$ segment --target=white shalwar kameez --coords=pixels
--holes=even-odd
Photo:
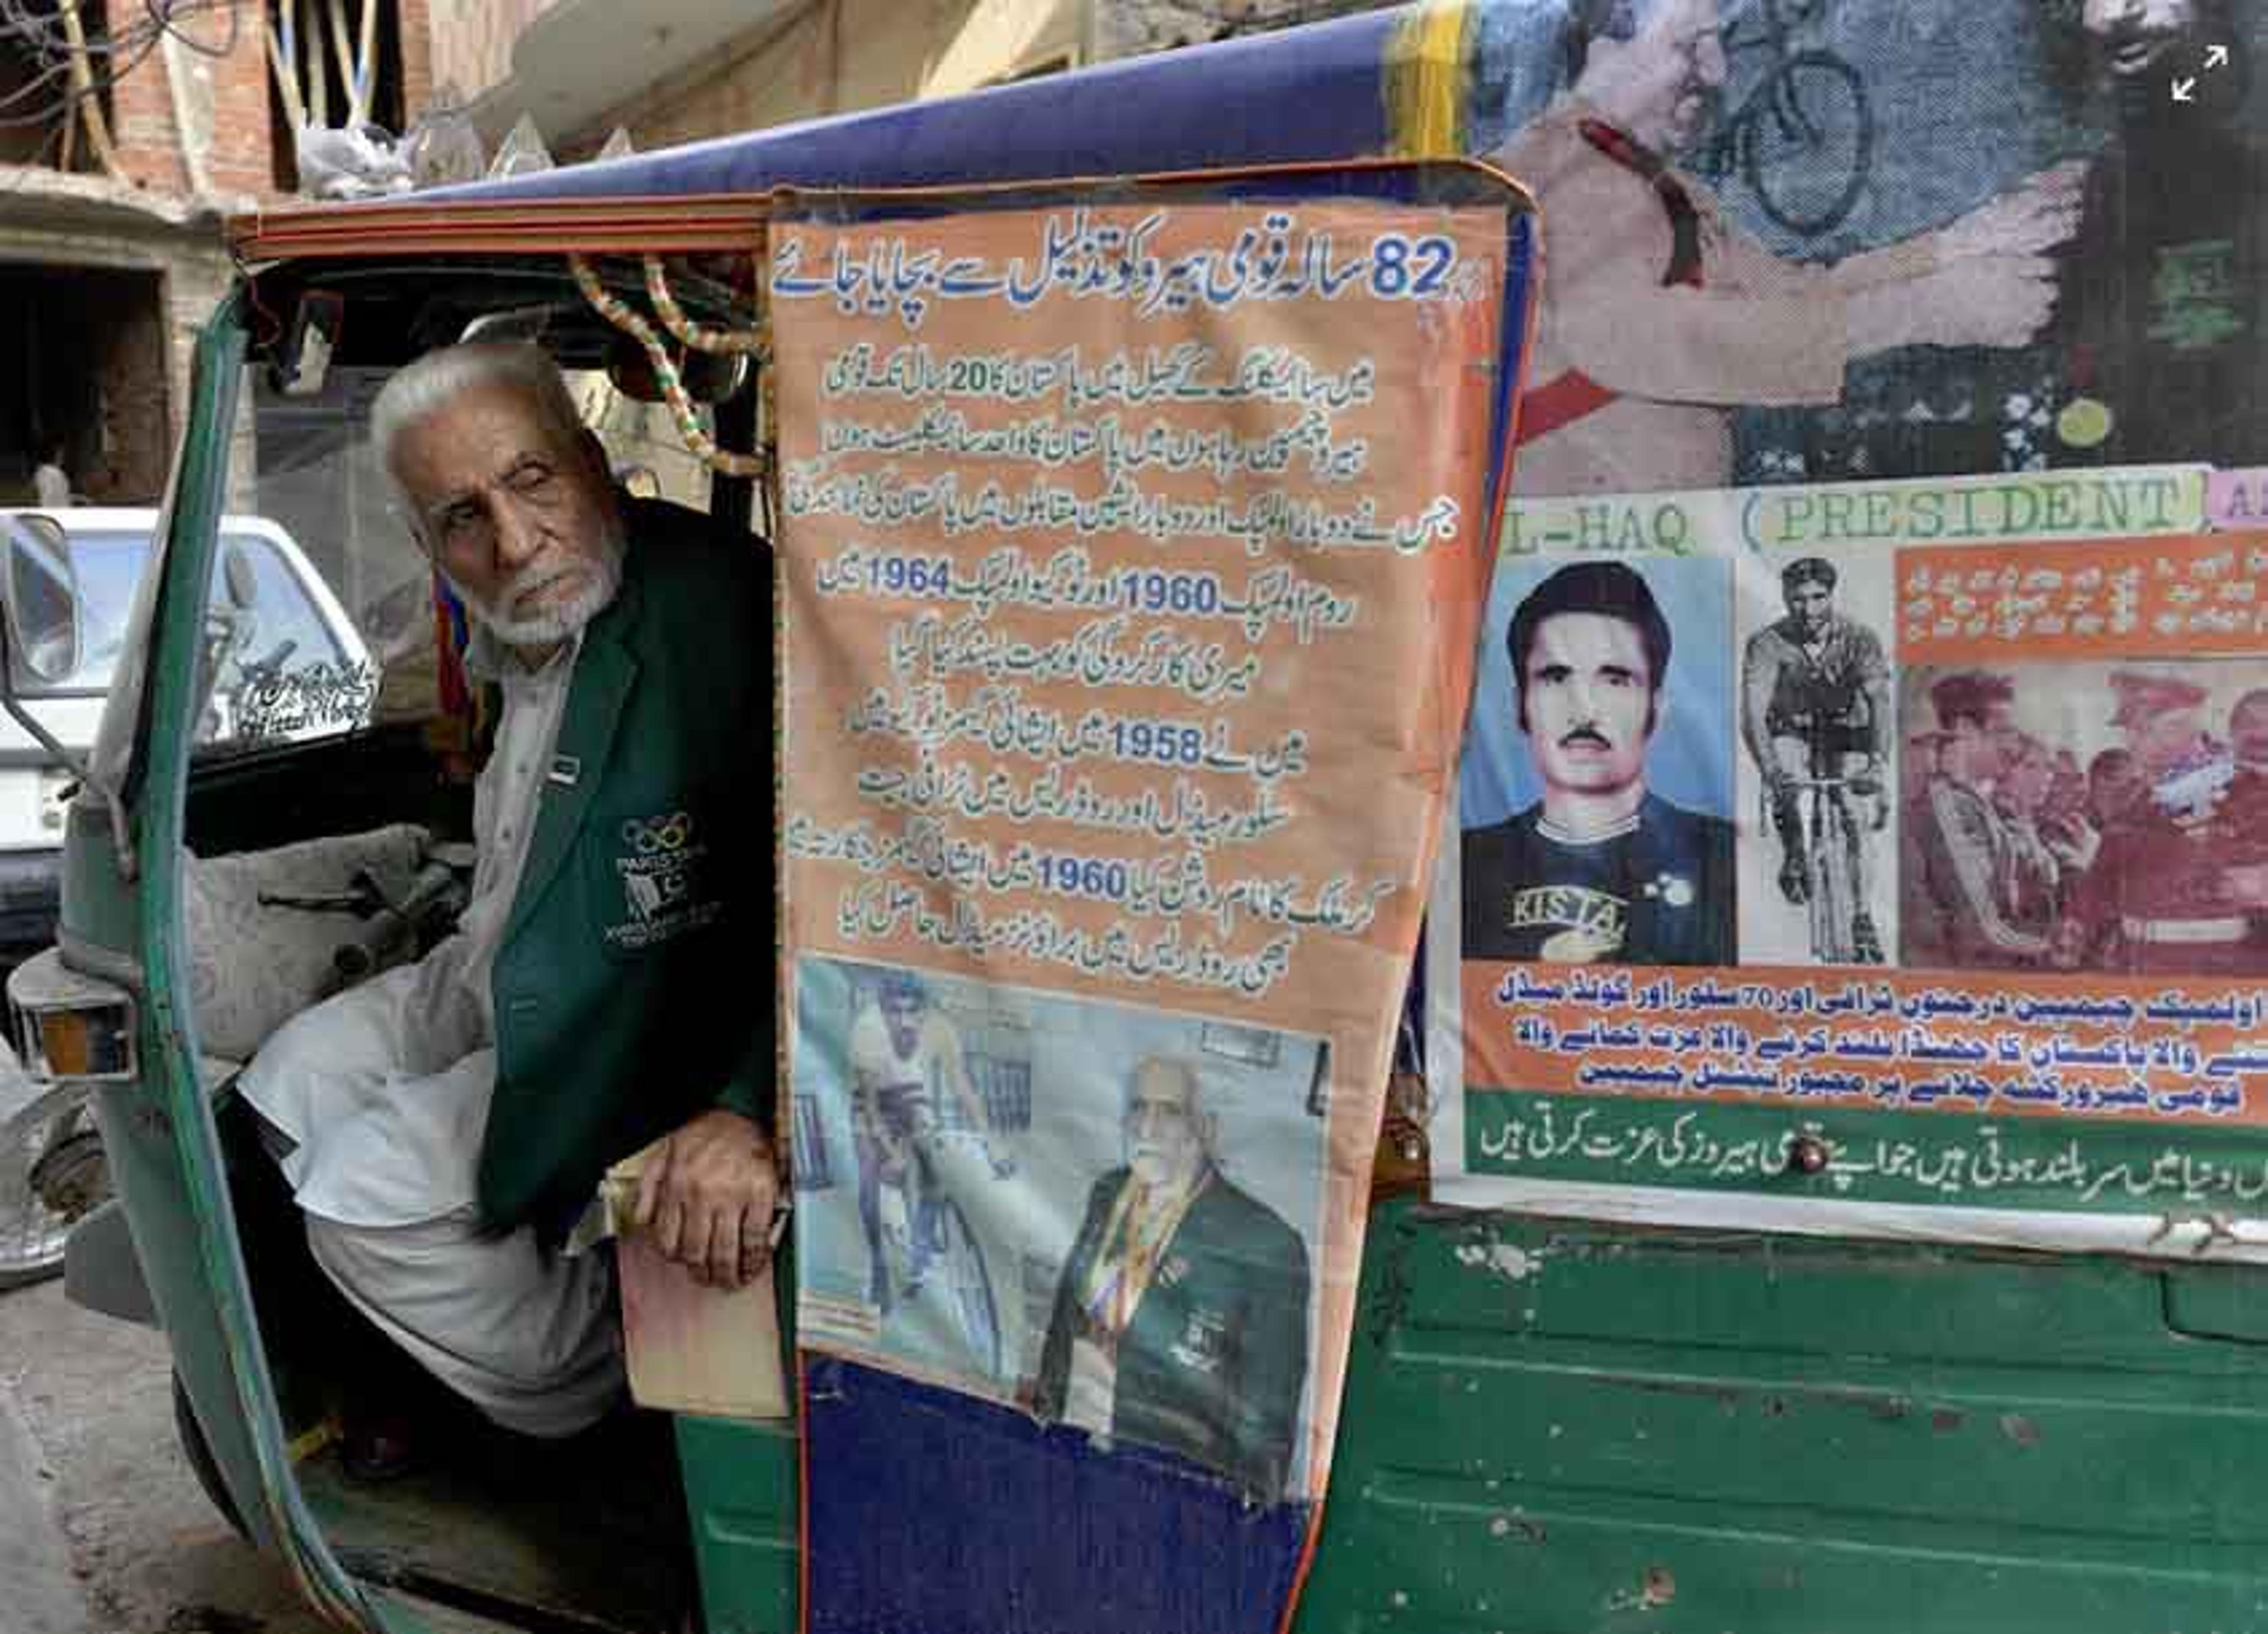
[[[493,752],[475,785],[475,878],[457,931],[416,964],[399,967],[293,1018],[262,1047],[239,1082],[251,1104],[296,1144],[281,1164],[303,1212],[314,1259],[348,1298],[434,1374],[506,1428],[537,1436],[564,1437],[595,1422],[621,1392],[623,1378],[608,1257],[547,1252],[526,1226],[500,1236],[481,1232],[475,1176],[496,1074],[490,971],[532,839],[580,643],[578,636],[534,673],[477,627],[465,660],[469,673],[500,682],[504,700]]]

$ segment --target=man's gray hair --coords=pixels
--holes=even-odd
[[[1184,1087],[1183,1105],[1186,1115],[1197,1130],[1201,1145],[1209,1158],[1218,1159],[1214,1148],[1217,1130],[1206,1121],[1203,1078],[1197,1063],[1184,1056],[1160,1053],[1146,1055],[1138,1060],[1126,1080],[1124,1097],[1127,1113],[1131,1114],[1137,1086],[1145,1073],[1162,1073],[1179,1078]]]
[[[394,467],[394,451],[401,436],[469,391],[498,386],[519,392],[533,404],[542,423],[566,446],[571,446],[585,430],[574,399],[555,360],[539,346],[521,342],[476,342],[453,345],[427,352],[391,376],[372,403],[369,436],[379,466],[399,503],[407,508],[407,497]]]

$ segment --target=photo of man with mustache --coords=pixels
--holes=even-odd
[[[1471,959],[1729,966],[1734,960],[1734,833],[1729,822],[1676,805],[1647,789],[1646,756],[1660,722],[1672,644],[1670,627],[1643,577],[1621,562],[1587,561],[1560,568],[1532,590],[1512,615],[1506,637],[1519,726],[1542,789],[1541,799],[1504,821],[1462,835],[1463,956]]]

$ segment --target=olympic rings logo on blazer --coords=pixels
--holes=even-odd
[[[622,845],[642,856],[673,853],[681,850],[691,839],[694,824],[690,814],[681,810],[654,819],[630,818],[622,824],[621,835]]]

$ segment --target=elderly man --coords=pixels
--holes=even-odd
[[[1732,474],[1731,415],[1735,408],[1836,404],[1851,360],[1905,345],[2018,347],[2046,322],[2054,292],[2049,248],[2069,234],[2077,218],[2080,168],[2053,170],[1933,232],[1822,267],[1782,260],[1727,224],[1705,186],[1672,168],[1668,158],[1701,133],[1727,76],[1718,0],[1570,0],[1565,45],[1569,90],[1488,158],[1531,188],[1549,224],[1552,268],[1521,416],[1518,491],[1535,496],[1724,486]]]
[[[1036,1412],[1128,1443],[1168,1449],[1235,1478],[1247,1491],[1272,1502],[1289,1476],[1307,1358],[1309,1275],[1305,1243],[1282,1218],[1223,1174],[1215,1151],[1217,1123],[1203,1108],[1197,1066],[1181,1058],[1150,1056],[1138,1064],[1129,1085],[1123,1130],[1126,1162],[1094,1183],[1083,1224],[1062,1272],[1035,1387]]]
[[[711,543],[692,512],[622,499],[554,364],[532,346],[465,345],[427,355],[390,379],[372,410],[372,440],[421,545],[469,608],[468,670],[501,687],[503,714],[475,796],[475,877],[457,932],[427,955],[293,1019],[242,1075],[242,1092],[276,1129],[315,1259],[350,1301],[439,1379],[506,1429],[557,1439],[592,1424],[615,1402],[622,1382],[608,1258],[556,1251],[609,1163],[659,1138],[636,1207],[664,1252],[715,1285],[739,1286],[766,1262],[778,1176],[770,1137],[771,1007],[747,990],[770,946],[768,577],[758,552]]]
[[[1648,790],[1645,761],[1659,721],[1672,643],[1670,629],[1644,578],[1621,562],[1582,562],[1557,570],[1519,604],[1506,632],[1518,720],[1543,789],[1540,801],[1501,823],[1462,835],[1463,953],[1467,958],[1727,966],[1734,955],[1734,828],[1725,821],[1679,806]]]

